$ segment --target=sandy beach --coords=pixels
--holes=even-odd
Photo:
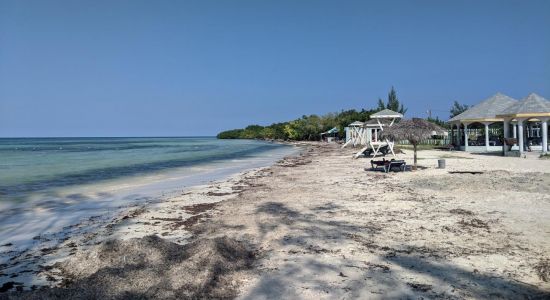
[[[300,143],[303,150],[300,155],[288,157],[269,167],[248,171],[224,180],[186,190],[165,200],[131,208],[90,234],[71,236],[58,247],[30,255],[41,256],[43,263],[36,277],[45,278],[50,286],[23,291],[14,274],[1,273],[6,266],[0,266],[0,275],[14,277],[10,284],[4,284],[0,299],[58,299],[73,298],[132,299],[136,298],[177,299],[185,298],[296,299],[378,299],[431,298],[470,299],[474,298],[541,299],[550,297],[550,160],[543,160],[533,155],[526,158],[506,158],[497,156],[429,150],[419,152],[419,171],[391,173],[370,171],[369,158],[351,159],[356,149],[340,149],[338,144]],[[398,157],[412,163],[412,150],[404,150]],[[436,169],[439,158],[446,158],[446,169]],[[94,220],[87,220],[76,226],[86,226]],[[480,173],[450,173],[475,170]]]

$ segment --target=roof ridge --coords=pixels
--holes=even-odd
[[[497,91],[497,93],[472,106],[468,109],[460,114],[450,119],[449,121],[454,121],[464,119],[473,119],[494,118],[499,112],[503,111],[510,106],[516,103],[512,103],[518,101],[511,97],[501,93]],[[490,111],[492,107],[494,110]]]
[[[506,114],[532,113],[533,113],[550,111],[550,102],[543,97],[535,93],[530,93],[529,95],[523,98],[515,104],[508,107],[501,113]]]
[[[384,109],[379,111],[371,115],[371,119],[373,117],[377,118],[379,116],[387,115],[391,115],[396,116],[403,117],[403,114],[400,113],[389,109],[387,108]]]

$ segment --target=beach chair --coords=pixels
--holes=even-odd
[[[378,168],[382,168],[382,170],[385,170],[385,165],[388,164],[389,161],[385,160],[385,158],[382,158],[384,159],[378,161],[372,160],[370,161],[371,165],[371,170],[373,170],[374,171],[380,169]]]
[[[403,160],[396,160],[392,159],[385,165],[384,166],[384,171],[387,173],[392,170],[405,171],[407,166],[405,161]]]
[[[379,150],[378,154],[382,156],[386,156],[387,155],[389,151],[389,147],[386,145],[387,146],[382,146]],[[374,151],[374,149],[372,148],[368,148],[362,153],[365,157],[369,157],[373,155]]]
[[[387,173],[392,170],[396,171],[405,171],[407,168],[406,162],[403,160],[394,160],[396,159],[389,160],[381,159],[383,160],[376,161],[372,160],[370,161],[371,165],[371,170],[375,171],[378,170],[385,171],[383,172]]]

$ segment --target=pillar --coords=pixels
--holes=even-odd
[[[457,124],[456,125],[456,143],[458,146],[458,148],[460,148],[460,144],[462,144],[462,131],[461,133],[462,128],[460,128],[460,123],[459,123]]]
[[[505,153],[509,150],[508,149],[506,142],[506,138],[509,138],[509,124],[510,126],[509,120],[504,119],[503,124],[503,150]]]
[[[514,124],[513,122],[513,138],[516,139],[517,139],[517,123]]]
[[[517,125],[518,143],[520,153],[523,153],[524,151],[523,130],[523,120],[518,119],[517,121]]]
[[[464,148],[467,153],[468,150],[468,127],[467,129],[468,124],[466,123],[464,123],[464,140],[465,148]]]
[[[547,142],[548,136],[548,119],[541,119],[542,141],[542,152],[546,154],[547,152],[548,154],[548,140]]]
[[[455,138],[457,146],[460,148],[461,142],[461,124],[459,123],[456,124],[457,129],[456,130],[456,134]]]
[[[449,139],[449,144],[453,144],[454,143],[455,131],[455,124],[451,123],[451,135]]]
[[[454,142],[459,148],[460,146],[459,139],[460,123],[454,125],[456,125],[456,128],[454,136]]]
[[[510,126],[509,120],[504,120],[503,128],[503,132],[504,138],[509,138],[509,124]]]
[[[489,124],[491,123],[487,122],[484,122],[485,128],[485,137],[486,151],[489,152]]]
[[[457,136],[458,140],[457,140],[459,148],[460,148],[462,141],[462,132],[460,127],[461,125],[462,124],[458,123],[458,132]]]
[[[454,145],[458,145],[458,137],[459,125],[457,124],[453,125],[457,127],[456,128],[453,136],[453,142],[456,144]]]

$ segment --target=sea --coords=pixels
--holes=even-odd
[[[296,147],[263,141],[245,140],[221,140],[211,137],[149,137],[145,138],[128,137],[106,138],[0,138],[0,257],[2,253],[2,245],[8,245],[11,251],[23,251],[37,240],[48,236],[53,237],[64,229],[87,218],[99,216],[107,218],[126,207],[161,198],[172,193],[180,193],[189,187],[222,179],[245,170],[267,166],[284,157],[298,151]]]

